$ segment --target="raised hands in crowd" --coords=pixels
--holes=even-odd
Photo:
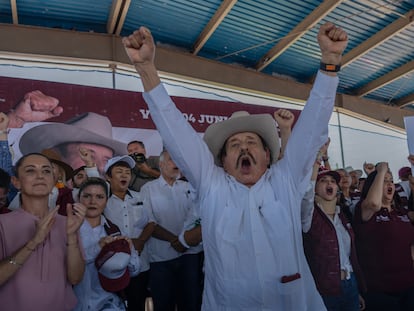
[[[309,304],[316,309],[321,310],[326,306],[333,309],[337,302],[329,300],[339,293],[341,284],[353,281],[353,293],[357,295],[365,290],[364,279],[361,275],[368,271],[368,287],[367,304],[372,306],[377,304],[381,297],[387,296],[385,289],[395,290],[395,279],[391,278],[390,287],[376,288],[374,282],[380,279],[386,284],[388,280],[372,277],[382,272],[367,267],[369,262],[373,260],[370,255],[361,250],[363,261],[361,273],[356,254],[355,244],[362,240],[361,246],[376,242],[374,238],[365,240],[360,236],[370,224],[373,229],[379,216],[387,215],[391,220],[396,222],[393,209],[397,204],[394,197],[395,189],[389,167],[387,162],[381,162],[377,164],[363,162],[363,169],[366,175],[371,176],[360,202],[359,191],[356,197],[350,197],[349,202],[352,206],[351,212],[344,217],[344,209],[339,199],[341,192],[341,179],[350,178],[345,169],[340,169],[341,173],[333,171],[329,163],[328,149],[330,144],[330,138],[318,151],[313,169],[313,180],[317,186],[316,190],[312,188],[307,212],[307,227],[304,234],[308,249],[305,256],[301,249],[293,249],[298,245],[303,246],[301,232],[302,228],[299,228],[299,235],[290,235],[293,229],[286,224],[291,222],[291,215],[297,215],[296,211],[299,207],[295,195],[305,193],[301,183],[296,184],[296,176],[290,176],[292,170],[283,170],[284,157],[290,156],[291,150],[285,153],[295,119],[295,115],[287,109],[278,109],[273,114],[272,122],[277,122],[281,144],[278,169],[282,168],[282,177],[277,169],[272,170],[272,165],[278,161],[269,160],[268,166],[264,165],[264,172],[255,172],[256,158],[260,157],[263,150],[244,157],[236,166],[234,175],[228,171],[229,163],[225,170],[220,167],[204,171],[209,174],[201,174],[201,170],[192,176],[193,172],[189,170],[198,161],[188,157],[183,160],[178,155],[188,153],[180,151],[186,150],[186,146],[181,150],[181,145],[170,151],[172,155],[161,159],[161,178],[149,181],[144,187],[142,191],[133,191],[129,184],[135,176],[133,171],[139,169],[144,173],[152,174],[153,168],[145,161],[138,161],[132,157],[116,154],[102,167],[110,192],[106,194],[105,210],[109,220],[119,227],[121,235],[117,237],[106,235],[97,239],[97,244],[101,249],[117,239],[124,239],[128,241],[131,250],[142,256],[140,263],[144,268],[131,279],[131,284],[126,288],[131,291],[125,295],[132,301],[134,294],[140,291],[140,305],[146,299],[145,292],[151,274],[147,273],[150,266],[157,266],[161,272],[159,263],[165,261],[178,262],[177,258],[191,254],[190,248],[179,240],[181,219],[174,224],[175,233],[160,226],[164,220],[166,228],[170,225],[171,217],[156,219],[159,215],[163,215],[162,210],[158,211],[161,197],[166,208],[172,208],[170,191],[174,194],[174,198],[182,196],[181,200],[187,200],[188,205],[196,204],[195,200],[191,201],[188,195],[188,183],[178,182],[180,171],[171,158],[179,159],[189,171],[184,171],[184,175],[204,179],[212,178],[210,185],[204,180],[196,180],[196,185],[203,185],[194,192],[202,191],[203,203],[196,202],[203,208],[203,214],[208,216],[203,220],[203,231],[205,225],[205,242],[210,252],[206,255],[208,259],[207,276],[208,301],[204,302],[208,309],[217,309],[221,303],[226,303],[225,308],[254,310],[257,305],[265,304],[268,309],[281,309],[292,310],[296,307]],[[60,290],[65,292],[69,298],[55,300],[52,296],[50,304],[52,308],[58,304],[68,303],[71,308],[75,307],[76,301],[70,288],[72,284],[77,284],[82,281],[85,267],[84,257],[81,249],[83,244],[79,242],[80,233],[85,225],[84,219],[94,208],[94,203],[91,199],[87,208],[84,204],[78,203],[66,205],[67,216],[58,215],[59,206],[49,209],[48,196],[53,186],[53,182],[49,180],[50,161],[39,155],[25,156],[24,161],[31,161],[29,166],[19,166],[24,176],[15,176],[16,180],[26,180],[26,184],[19,187],[22,191],[21,209],[32,214],[29,218],[27,215],[21,216],[28,223],[35,225],[35,230],[30,234],[26,232],[15,247],[8,249],[0,249],[0,293],[5,284],[7,292],[13,294],[16,286],[8,284],[15,282],[20,287],[23,283],[24,279],[20,277],[19,271],[27,271],[31,269],[41,269],[38,263],[33,263],[33,256],[38,253],[41,246],[51,242],[51,233],[55,234],[59,230],[60,243],[65,243],[48,255],[52,257],[58,253],[60,259],[64,258],[57,268],[69,287]],[[22,128],[26,122],[39,122],[61,115],[63,111],[58,99],[38,91],[33,91],[26,94],[22,100],[12,109],[7,113],[0,113],[0,140],[7,140],[7,134],[8,128]],[[145,27],[141,27],[130,35],[122,40],[126,53],[139,74],[141,75],[147,101],[154,101],[153,108],[158,105],[155,95],[150,92],[161,83],[154,62],[156,45],[149,29]],[[339,65],[348,42],[347,33],[330,22],[322,26],[318,34],[318,41],[321,51],[321,63]],[[293,276],[298,277],[292,281],[302,282],[287,301],[283,293],[286,285],[284,281],[285,276],[281,277],[287,271],[279,271],[277,264],[284,265],[288,272],[294,272]],[[326,228],[325,234],[337,242],[337,246],[334,256],[325,256],[317,243],[313,244],[315,239],[320,242],[324,237],[317,231],[321,228]],[[166,134],[166,128],[170,128],[168,116],[161,115],[163,111],[158,111],[152,116],[163,139],[169,147],[171,135]],[[88,168],[96,167],[94,155],[95,151],[82,146],[76,149],[82,162]],[[331,258],[335,258],[335,264],[339,264],[335,267],[336,282],[328,283],[324,273],[329,271],[325,271],[319,266],[322,259],[326,266],[331,264]],[[8,232],[3,232],[3,227],[0,226],[0,247],[16,232],[9,225]],[[272,183],[288,176],[287,180],[292,181],[292,185],[286,186],[283,182],[277,183],[281,188],[276,187],[265,178],[260,178],[264,175],[272,177]],[[326,84],[332,83],[332,88],[336,87],[332,77],[336,77],[336,72],[323,72],[323,78]],[[256,178],[253,182],[245,183],[236,178],[240,166],[243,177],[250,174]],[[266,288],[259,290],[258,280],[263,281],[263,285],[277,279],[277,290]],[[293,212],[287,216],[283,214],[281,218],[272,211],[276,207],[290,208]],[[227,140],[241,133],[254,133],[253,138],[263,138],[253,129],[248,128],[244,131],[229,134]],[[286,241],[276,239],[269,241],[262,237],[277,236],[276,232],[285,230]],[[356,308],[365,309],[365,300],[355,295],[352,299]],[[314,150],[313,155],[303,155],[305,162],[309,162],[307,157],[313,157],[322,142],[322,138],[318,141],[312,141]],[[265,264],[255,262],[257,258],[248,251],[258,246],[257,252],[263,257]],[[238,278],[246,277],[246,272],[251,283],[240,289],[237,283]],[[397,205],[398,212],[402,219],[406,215],[412,223],[414,219],[414,212],[401,211]],[[158,293],[166,281],[161,278],[155,281],[154,292]],[[349,218],[353,217],[355,205],[357,214],[356,227],[356,237],[352,231],[353,221]],[[414,285],[414,271],[405,271],[404,282],[411,277]],[[239,210],[248,211],[248,218],[256,227],[250,229],[250,223],[245,222],[245,215]],[[306,260],[312,260],[316,258],[311,266],[311,272],[300,267],[306,266]],[[294,166],[295,172],[304,172],[302,177],[307,176],[310,167],[304,167],[301,171]],[[282,258],[272,256],[283,248],[287,255]],[[315,126],[315,130],[320,137],[324,137],[324,128]],[[178,212],[184,219],[185,212],[180,204],[176,204]],[[412,194],[414,191],[414,178],[410,175],[409,184]],[[155,245],[161,249],[159,245],[163,246],[162,256],[155,254]],[[200,141],[194,146],[203,146],[201,151],[208,151],[210,146],[206,146]],[[30,179],[30,169],[34,168],[39,176]],[[104,226],[105,219],[99,214],[99,226]],[[28,231],[29,225],[19,224],[22,231]],[[410,155],[408,159],[409,163],[414,166],[414,155]],[[34,190],[38,187],[46,189],[40,195]],[[39,205],[39,209],[34,209],[31,204],[32,200]],[[305,120],[310,128],[316,120]],[[345,242],[336,241],[339,235],[346,238]],[[47,305],[40,301],[38,305],[42,309],[46,309]],[[157,198],[151,211],[149,201]],[[381,230],[375,227],[380,236],[387,238]],[[0,224],[9,222],[9,218],[0,219]],[[170,171],[174,173],[170,181],[166,176]],[[404,293],[396,291],[397,296],[405,298]],[[294,262],[288,261],[289,257],[298,256]],[[318,288],[315,288],[312,276],[317,280]],[[407,292],[414,293],[414,287],[410,286]],[[292,143],[305,142],[292,138]],[[257,204],[261,217],[256,217]],[[392,249],[401,253],[406,250],[396,248]],[[218,298],[224,295],[227,300],[223,302]],[[410,246],[413,258],[414,266],[414,247]],[[261,182],[270,184],[261,189]],[[319,104],[320,98],[314,98],[314,103]],[[107,184],[104,180],[101,187],[106,189]],[[42,289],[50,290],[54,293],[50,285]],[[264,146],[265,153],[269,152],[269,146]],[[407,226],[405,233],[413,234]],[[388,246],[392,248],[392,241],[386,241]],[[204,167],[207,160],[203,158],[203,164],[198,166]],[[348,254],[347,260],[343,261],[344,253]],[[240,258],[240,254],[246,253],[246,258]],[[221,160],[226,159],[227,153],[223,154]],[[221,147],[226,150],[226,140]],[[408,259],[404,257],[402,261],[404,265]],[[223,293],[216,288],[225,288]],[[325,120],[329,120],[329,116],[326,112]],[[167,181],[168,187],[163,184],[163,180]],[[319,294],[323,295],[323,303],[320,299]],[[323,171],[318,170],[320,166],[324,167]],[[331,97],[328,91],[326,98]],[[323,103],[328,107],[331,103]],[[183,132],[186,139],[188,133]],[[223,202],[216,198],[224,198]],[[356,273],[358,281],[353,277]],[[255,149],[251,144],[248,148]],[[280,139],[275,134],[274,139]],[[380,250],[376,249],[378,257]],[[292,282],[292,288],[297,284]],[[285,241],[291,242],[286,246]],[[304,131],[302,135],[308,137]],[[293,223],[300,224],[300,220]],[[36,178],[42,181],[37,183]],[[199,150],[194,150],[197,155]],[[217,189],[217,184],[222,187]],[[339,254],[339,249],[344,252]],[[163,256],[163,261],[158,258]],[[154,272],[158,268],[152,268]],[[189,128],[182,126],[185,130]],[[249,196],[249,200],[244,199]],[[16,218],[12,221],[20,220]],[[79,168],[84,170],[83,166]]]
[[[93,155],[93,151],[89,149],[81,147],[79,149],[79,155],[81,159],[84,163],[86,167],[92,167],[96,166]]]
[[[279,135],[281,140],[281,148],[279,156],[280,160],[283,156],[288,140],[290,136],[293,124],[295,119],[294,114],[290,111],[286,109],[278,109],[278,110],[274,112],[274,117],[278,125],[280,131]]]

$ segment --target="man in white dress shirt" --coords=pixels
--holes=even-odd
[[[129,285],[125,290],[128,302],[128,309],[135,311],[145,311],[145,304],[146,298],[149,294],[147,289],[149,273],[149,267],[147,247],[144,247],[146,242],[152,234],[153,226],[143,208],[143,202],[140,193],[129,189],[128,188],[131,178],[131,170],[135,165],[135,161],[129,156],[117,156],[108,160],[104,170],[108,181],[110,185],[110,193],[104,213],[106,218],[117,225],[123,235],[131,238],[135,248],[140,253],[140,260],[141,268],[138,276],[131,278]]]
[[[328,139],[328,123],[333,109],[338,81],[336,72],[339,71],[342,54],[348,41],[346,32],[329,22],[319,28],[318,41],[321,51],[321,69],[318,73],[308,101],[291,134],[282,159],[278,161],[279,146],[277,134],[277,124],[270,115],[251,115],[239,111],[227,120],[211,125],[202,140],[176,107],[162,85],[154,64],[155,46],[153,38],[149,30],[143,27],[122,40],[126,51],[140,76],[145,90],[144,97],[149,107],[152,118],[172,158],[197,192],[199,201],[205,259],[205,283],[203,297],[203,310],[238,310],[310,310],[315,311],[326,310],[313,280],[303,252],[300,211],[301,198],[307,189],[316,152]],[[281,117],[276,114],[276,121]]]
[[[150,286],[155,311],[169,311],[179,310],[195,311],[200,310],[201,278],[200,265],[202,246],[190,247],[185,247],[179,239],[187,217],[194,209],[195,201],[189,183],[179,179],[180,172],[168,153],[165,149],[160,155],[159,164],[161,175],[158,179],[148,182],[140,188],[144,203],[144,208],[148,214],[150,221],[157,224],[151,238],[147,243],[148,247],[150,266]]]

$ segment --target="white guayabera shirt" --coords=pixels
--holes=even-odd
[[[309,183],[312,167],[317,151],[327,140],[328,124],[333,108],[338,79],[319,72],[309,99],[297,122],[287,145],[283,159],[272,165],[255,185],[249,189],[224,172],[222,168],[215,165],[213,157],[205,143],[192,128],[172,102],[162,85],[158,86],[144,95],[152,117],[170,154],[177,165],[195,189],[199,196],[203,243],[205,254],[205,285],[203,297],[203,310],[232,310],[236,311],[249,310],[253,311],[262,310],[327,310],[317,290],[305,258],[302,243],[300,203]]]

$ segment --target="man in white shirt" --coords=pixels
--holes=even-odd
[[[169,310],[174,311],[176,306],[178,310],[196,311],[200,309],[201,280],[200,265],[200,257],[201,247],[191,247],[187,249],[179,240],[179,236],[183,229],[188,214],[192,212],[195,203],[188,182],[179,179],[180,171],[172,160],[168,152],[164,150],[160,155],[159,164],[161,175],[158,179],[146,183],[141,189],[141,193],[144,200],[144,208],[148,213],[150,221],[157,224],[151,238],[148,242],[148,248],[150,263],[150,285],[154,306],[154,311]]]
[[[140,256],[141,269],[138,276],[131,278],[129,286],[125,290],[127,296],[128,306],[129,310],[140,311],[145,311],[145,301],[148,294],[147,288],[149,273],[149,267],[147,247],[143,247],[152,234],[153,226],[143,208],[143,202],[140,193],[128,189],[131,178],[131,169],[135,166],[135,162],[131,157],[127,156],[119,156],[109,159],[105,167],[105,172],[107,180],[110,185],[110,195],[104,213],[106,218],[118,226],[123,236],[131,238],[135,248],[139,252]]]
[[[291,134],[282,159],[278,162],[279,146],[276,123],[270,115],[250,115],[245,112],[237,112],[229,119],[212,125],[207,129],[203,141],[175,106],[162,85],[154,64],[155,45],[149,29],[142,27],[123,40],[127,54],[141,77],[145,90],[144,97],[149,107],[151,115],[163,140],[173,159],[197,192],[200,204],[200,214],[202,221],[202,233],[205,256],[205,283],[203,297],[203,310],[252,310],[326,310],[313,280],[303,252],[300,211],[301,200],[307,188],[316,153],[327,140],[328,124],[333,109],[338,81],[336,73],[339,69],[342,55],[347,43],[347,33],[329,22],[319,28],[318,41],[321,51],[321,71],[317,75],[310,97]],[[283,121],[281,115],[275,114],[277,121]]]

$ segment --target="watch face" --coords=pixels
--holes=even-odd
[[[326,64],[321,62],[320,65],[320,69],[324,71],[331,72],[336,72],[340,71],[341,66],[339,65],[330,64]]]

